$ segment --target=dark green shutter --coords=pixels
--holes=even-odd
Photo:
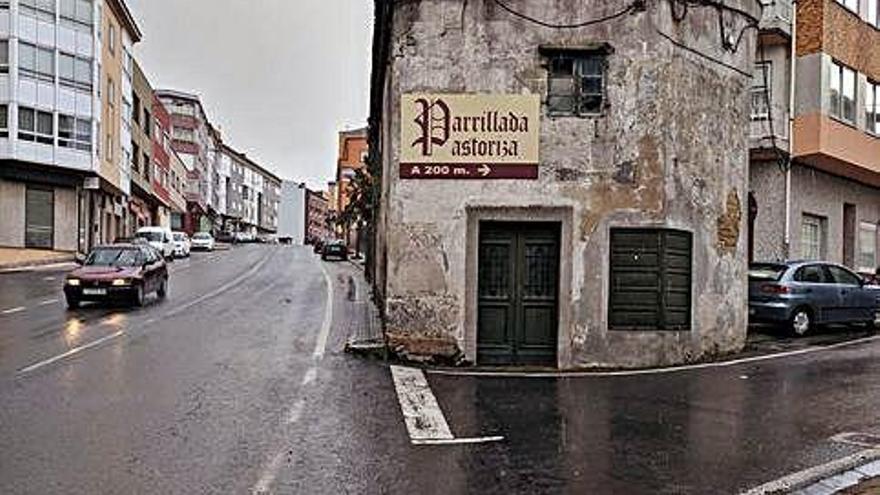
[[[691,286],[692,236],[688,232],[658,229],[611,229],[610,272],[609,327],[613,330],[689,330],[691,316]]]

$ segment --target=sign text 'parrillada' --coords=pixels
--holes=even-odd
[[[418,94],[404,94],[401,103],[401,178],[450,179],[537,178],[540,128],[540,98],[536,95]]]

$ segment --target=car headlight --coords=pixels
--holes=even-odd
[[[67,285],[74,286],[79,286],[80,284],[80,280],[78,279],[67,279]]]
[[[122,286],[126,286],[130,285],[130,281],[127,279],[115,279],[112,281],[112,285],[117,287]]]

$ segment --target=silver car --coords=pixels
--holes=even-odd
[[[861,277],[847,268],[833,263],[812,261],[800,261],[781,263],[754,263],[749,266],[749,322],[771,323],[784,325],[793,335],[800,336],[806,334],[817,325],[832,323],[853,323],[874,325],[878,306],[878,288],[867,284]]]

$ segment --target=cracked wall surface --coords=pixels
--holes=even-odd
[[[468,233],[469,217],[475,211],[496,212],[499,218],[538,219],[547,211],[564,222],[563,292],[560,296],[559,367],[569,369],[596,367],[634,367],[687,362],[736,351],[746,342],[746,216],[750,79],[729,67],[752,71],[755,33],[747,31],[737,51],[723,49],[719,40],[719,19],[715,9],[691,9],[685,21],[675,23],[667,1],[648,1],[647,10],[586,28],[561,30],[539,27],[502,11],[490,0],[423,0],[397,4],[385,96],[383,225],[382,229],[386,327],[393,349],[405,355],[473,362],[476,356],[473,285],[476,277],[466,267],[476,248]],[[542,107],[539,178],[535,180],[457,181],[399,180],[400,94],[417,92],[456,93],[538,94],[546,98],[547,68],[538,46],[589,46],[607,42],[612,51],[608,58],[607,93],[610,104],[603,116],[592,118],[550,117]],[[693,233],[693,303],[690,332],[608,331],[609,228],[630,226],[668,227]],[[508,0],[510,7],[538,18],[571,23],[592,14],[620,10],[626,2],[591,0]],[[754,0],[727,2],[758,17],[760,8]],[[660,32],[728,66],[673,46]],[[732,30],[743,26],[744,21],[731,14],[722,20]]]

